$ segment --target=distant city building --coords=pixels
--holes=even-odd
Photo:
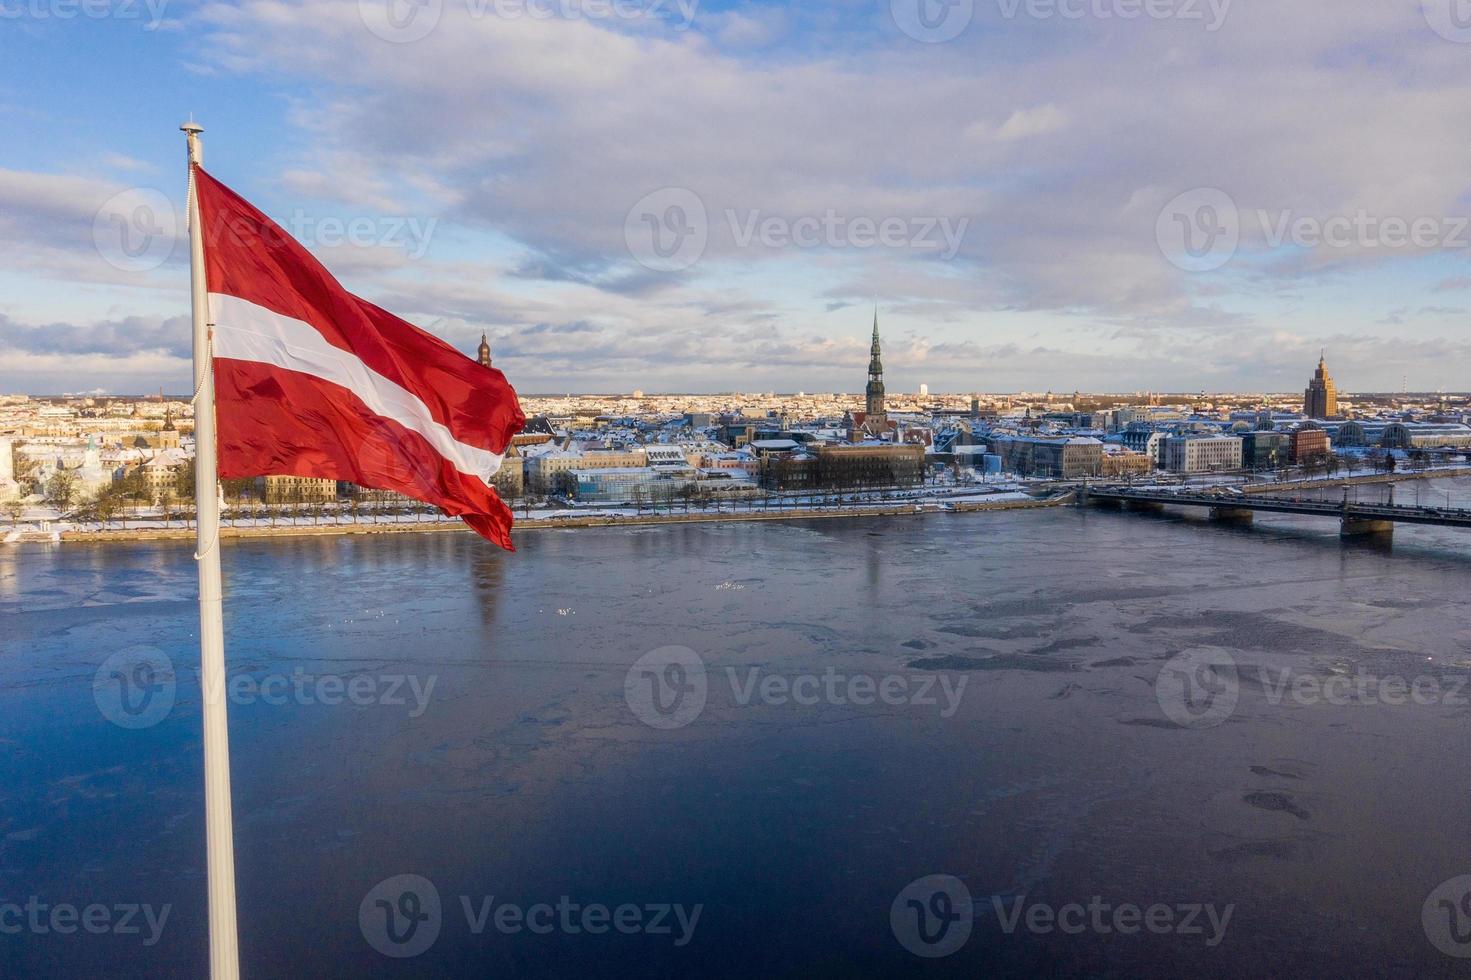
[[[532,447],[526,451],[525,484],[530,492],[540,494],[563,492],[575,484],[575,476],[563,476],[585,470],[617,468],[640,468],[648,465],[645,450],[598,450],[586,452],[558,448],[549,444],[543,447]]]
[[[1327,455],[1330,451],[1331,443],[1327,432],[1320,428],[1306,424],[1291,434],[1291,459],[1293,463],[1301,463],[1311,459]]]
[[[13,444],[12,440],[8,438],[0,438],[0,501],[19,495],[20,486],[15,479]]]
[[[1243,465],[1248,468],[1257,469],[1276,469],[1288,464],[1292,457],[1292,438],[1289,433],[1274,431],[1254,431],[1241,434]]]
[[[482,333],[481,341],[477,353],[477,359],[480,364],[487,367],[492,367],[491,353],[486,334]]]
[[[1384,426],[1381,443],[1385,448],[1404,449],[1471,446],[1471,427],[1460,423],[1396,422]]]
[[[1320,353],[1320,360],[1315,373],[1304,393],[1304,415],[1311,419],[1329,419],[1338,416],[1338,405],[1335,385],[1327,371],[1324,356]]]
[[[169,449],[158,453],[137,467],[135,471],[141,475],[148,494],[154,504],[179,497],[179,481],[182,474],[191,461],[180,449]]]
[[[264,501],[268,503],[292,503],[314,501],[320,502],[336,499],[338,492],[338,482],[334,479],[306,477],[290,475],[270,475],[258,478],[257,483],[260,488]]]
[[[1116,451],[1103,453],[1101,460],[1100,475],[1107,478],[1142,476],[1152,471],[1155,466],[1155,459],[1146,453],[1133,451],[1119,447],[1112,447]]]
[[[164,422],[157,438],[157,446],[164,449],[179,448],[180,437],[170,409],[165,415]]]
[[[815,453],[771,453],[761,458],[759,472],[762,485],[773,490],[812,490],[839,491],[913,486],[923,482],[926,448],[920,445],[870,442],[851,445],[821,445]]]
[[[1002,469],[1024,476],[1045,477],[1056,479],[1074,479],[1100,475],[1102,471],[1103,445],[1100,440],[1089,437],[1056,437],[1009,435],[996,435],[991,442],[992,448],[1000,458]]]
[[[1219,435],[1190,435],[1183,434],[1170,436],[1164,441],[1163,450],[1164,468],[1172,472],[1183,473],[1203,473],[1241,468],[1243,440],[1239,437]]]
[[[1126,449],[1146,455],[1152,460],[1155,466],[1163,466],[1163,457],[1162,450],[1165,434],[1143,425],[1123,430],[1118,437],[1121,445]]]
[[[524,489],[524,473],[525,459],[521,456],[513,443],[495,474],[492,475],[490,482],[502,499],[507,500],[522,496]]]

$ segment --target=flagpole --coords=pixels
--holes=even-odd
[[[200,636],[207,855],[210,962],[212,980],[237,980],[239,973],[232,818],[219,548],[219,498],[217,480],[215,396],[204,258],[204,235],[200,219],[194,169],[202,163],[201,127],[191,120],[179,128],[187,135],[189,173],[187,210],[190,241],[194,380],[196,544],[200,601]]]

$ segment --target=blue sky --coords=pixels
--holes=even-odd
[[[897,390],[1299,390],[1323,346],[1344,389],[1467,389],[1471,147],[1455,125],[1471,101],[1471,33],[1453,16],[1466,0],[1297,0],[840,0],[796,5],[657,0],[374,0],[227,3],[0,0],[0,391],[134,391],[187,388],[187,271],[177,229],[183,194],[181,122],[192,112],[206,128],[206,166],[301,237],[351,289],[471,350],[484,330],[507,376],[523,391],[859,390],[872,302],[880,304],[890,385]]]

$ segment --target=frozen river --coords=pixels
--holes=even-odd
[[[243,970],[246,976],[764,976],[955,975],[1175,976],[1454,975],[1471,949],[1471,903],[1456,876],[1471,874],[1471,688],[1471,534],[1442,528],[1398,528],[1392,547],[1340,543],[1334,522],[1259,515],[1253,528],[1214,527],[1192,517],[1056,510],[933,517],[524,532],[510,556],[466,533],[227,542],[223,554]],[[0,976],[202,976],[207,965],[194,565],[189,546],[161,543],[0,547]]]

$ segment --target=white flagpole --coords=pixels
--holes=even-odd
[[[215,396],[204,258],[204,235],[200,219],[194,169],[202,163],[201,127],[191,121],[180,127],[187,134],[189,173],[187,210],[191,252],[191,290],[193,321],[193,362],[195,382],[194,429],[195,445],[196,559],[199,573],[201,673],[207,848],[208,904],[211,977],[215,980],[237,980],[239,974],[234,861],[222,611],[222,592],[219,553],[219,499],[217,481]]]

